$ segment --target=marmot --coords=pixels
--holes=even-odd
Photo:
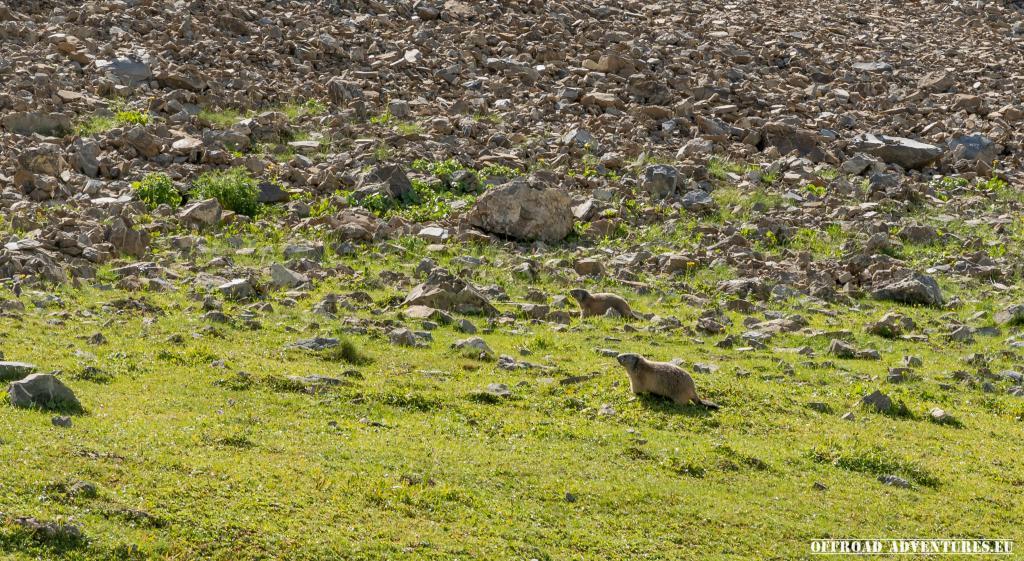
[[[626,370],[630,380],[630,389],[634,394],[649,393],[671,398],[676,404],[683,404],[694,403],[710,409],[720,409],[717,404],[700,398],[697,393],[694,381],[690,375],[680,368],[670,363],[649,361],[636,354],[626,353],[617,355],[617,360]]]
[[[642,319],[644,318],[632,310],[626,300],[616,294],[608,293],[590,293],[583,289],[573,289],[569,293],[579,304],[581,311],[581,318],[604,315],[610,309],[615,309],[623,318],[632,319]]]

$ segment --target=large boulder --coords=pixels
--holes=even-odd
[[[716,209],[717,205],[711,195],[705,191],[699,189],[695,189],[686,193],[682,198],[681,203],[684,209],[690,212],[701,214],[710,213]]]
[[[402,304],[410,306],[424,306],[445,311],[472,314],[497,315],[498,311],[474,286],[444,269],[439,267],[432,269],[425,282],[413,288]]]
[[[825,154],[819,145],[819,136],[813,131],[798,128],[792,125],[782,122],[769,122],[764,125],[760,131],[760,142],[758,146],[762,151],[773,146],[782,154],[788,154],[795,150],[802,156],[806,157],[815,162],[822,162],[825,158]]]
[[[183,224],[198,227],[203,227],[214,226],[220,222],[222,215],[222,209],[217,199],[210,198],[189,204],[179,212],[178,216]]]
[[[360,179],[359,187],[353,194],[355,198],[359,199],[372,194],[380,194],[398,201],[412,201],[414,194],[411,182],[401,166],[388,164],[375,166]]]
[[[46,135],[58,135],[72,130],[72,124],[69,116],[62,113],[18,112],[12,112],[2,117],[2,125],[5,130],[23,135],[39,134]]]
[[[864,134],[855,139],[852,148],[856,151],[863,152],[877,157],[888,163],[898,165],[905,169],[919,169],[939,159],[944,152],[941,147],[924,143],[906,138],[882,135]]]
[[[539,181],[517,178],[507,184],[491,189],[479,198],[468,216],[469,223],[491,233],[526,241],[558,242],[571,232],[574,217],[569,196],[563,191]]]
[[[50,374],[37,373],[28,376],[21,380],[11,383],[8,388],[8,396],[12,405],[25,408],[38,407],[49,409],[80,410],[81,405],[74,393],[54,376]]]
[[[140,258],[144,256],[150,240],[150,235],[146,230],[138,229],[134,229],[129,219],[121,217],[115,217],[106,229],[105,238],[120,253],[134,257]]]
[[[996,313],[995,318],[996,322],[1000,324],[1019,325],[1024,324],[1024,303],[1012,305]]]
[[[937,282],[931,276],[915,274],[905,278],[883,285],[872,292],[874,299],[885,300],[914,305],[939,306],[944,305],[944,298]]]
[[[981,134],[975,133],[957,138],[950,141],[948,145],[954,161],[965,159],[990,163],[998,157],[1002,147],[997,144],[989,138]]]
[[[153,158],[160,154],[163,148],[163,143],[160,138],[152,134],[142,127],[135,127],[125,132],[121,140],[123,144],[129,145],[134,148],[139,154],[147,158]]]
[[[8,381],[20,379],[36,371],[35,365],[21,362],[5,361],[0,361],[0,381]]]
[[[67,167],[67,163],[60,146],[50,143],[44,143],[24,150],[18,157],[18,163],[21,169],[33,173],[56,177],[60,175]]]
[[[128,84],[135,84],[146,81],[153,77],[153,72],[148,62],[125,57],[111,60],[96,60],[95,65],[97,70],[115,77]]]

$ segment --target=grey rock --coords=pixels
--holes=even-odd
[[[227,299],[238,300],[247,299],[252,297],[257,293],[248,279],[238,279],[233,279],[217,287],[218,292]]]
[[[717,205],[710,194],[702,190],[697,189],[687,192],[683,197],[681,203],[684,209],[690,212],[701,214],[709,213],[716,209]]]
[[[998,157],[1000,152],[1000,147],[993,141],[990,138],[978,133],[958,137],[952,140],[948,143],[950,153],[954,160],[958,160],[962,159],[979,161],[990,163]]]
[[[442,268],[438,267],[432,270],[425,282],[413,288],[404,301],[402,305],[419,305],[451,312],[471,314],[497,315],[498,311],[481,292],[472,285]]]
[[[866,134],[856,138],[853,144],[854,149],[877,157],[888,163],[896,164],[905,169],[919,169],[939,159],[943,153],[943,149],[937,146],[924,143],[907,138],[881,135]]]
[[[80,402],[71,390],[52,374],[36,373],[10,384],[8,388],[8,398],[13,406],[26,408],[36,406],[46,408],[77,410],[82,410]]]
[[[487,344],[481,337],[472,337],[471,338],[460,340],[453,343],[452,347],[461,350],[468,350],[473,352],[483,358],[493,358],[494,354],[493,350]]]
[[[389,333],[389,341],[394,345],[412,347],[416,346],[417,343],[416,338],[412,331],[407,328],[396,328]]]
[[[571,231],[574,220],[570,197],[560,189],[548,186],[544,181],[517,178],[508,183],[491,189],[479,197],[468,215],[469,223],[488,232],[526,241],[538,240],[550,243],[561,241]]]
[[[160,138],[152,134],[143,127],[137,126],[126,131],[121,139],[122,143],[129,145],[134,148],[141,155],[147,158],[154,158],[163,151],[164,144]]]
[[[65,428],[69,428],[73,426],[73,422],[70,416],[54,416],[51,420],[52,425],[55,426]]]
[[[642,184],[642,188],[656,198],[665,198],[671,196],[675,193],[679,176],[678,170],[674,167],[667,165],[658,164],[649,166],[645,169]]]
[[[512,396],[512,392],[507,385],[498,383],[492,383],[487,386],[485,390],[486,393],[496,397],[503,398],[507,398]]]
[[[790,124],[782,122],[769,122],[764,125],[760,132],[761,139],[758,147],[762,150],[775,147],[781,154],[788,154],[795,151],[801,156],[809,159],[813,162],[819,162],[825,160],[825,154],[819,143],[819,136],[813,131],[798,128]]]
[[[290,348],[294,348],[315,351],[319,351],[338,346],[340,343],[339,339],[335,338],[321,337],[316,337],[312,338],[299,340],[287,346]]]
[[[13,380],[17,380],[36,372],[37,369],[35,365],[29,363],[9,361],[0,361],[0,382],[4,382]]]
[[[106,240],[120,253],[134,257],[141,258],[145,255],[150,239],[149,233],[144,230],[134,229],[125,218],[116,217],[107,228],[105,235]]]
[[[206,227],[215,225],[219,223],[221,219],[222,211],[220,204],[215,198],[211,198],[189,204],[181,210],[178,215],[180,220],[187,225]]]
[[[1001,325],[1019,325],[1024,324],[1024,303],[1012,305],[1000,311],[995,314],[995,321]]]
[[[272,285],[276,288],[291,288],[309,282],[309,278],[305,275],[291,270],[280,264],[273,264],[270,268],[270,272],[272,281]]]
[[[940,288],[934,278],[919,273],[906,278],[889,283],[873,291],[872,297],[879,300],[887,300],[911,305],[942,306],[945,302]]]
[[[73,129],[70,117],[62,113],[22,112],[12,112],[5,115],[0,121],[5,130],[23,135],[42,134],[40,135],[54,136],[63,134]]]
[[[878,481],[886,485],[893,486],[901,488],[910,488],[911,484],[907,480],[897,476],[889,474],[881,475],[878,477]]]
[[[878,390],[875,391],[861,399],[861,404],[868,407],[872,408],[878,412],[884,413],[889,411],[892,407],[892,399]]]
[[[111,60],[96,60],[95,65],[98,70],[112,75],[129,84],[136,84],[150,79],[154,76],[151,67],[145,62],[129,58],[119,58]]]
[[[258,184],[259,191],[258,202],[266,204],[271,204],[287,202],[289,199],[289,194],[280,187],[276,182],[263,181]]]
[[[385,164],[374,167],[360,178],[359,188],[353,194],[354,198],[359,199],[369,194],[378,193],[399,201],[412,201],[414,194],[411,182],[401,166],[390,164]]]

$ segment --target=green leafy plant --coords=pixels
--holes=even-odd
[[[151,210],[162,204],[165,204],[175,208],[181,205],[182,197],[169,176],[164,173],[149,173],[140,180],[130,184],[138,196]]]
[[[826,181],[832,181],[839,177],[839,171],[833,167],[829,166],[822,169],[818,172],[818,177]]]
[[[517,177],[523,174],[521,170],[509,166],[498,164],[489,164],[478,171],[479,178],[483,181],[495,177],[503,177],[508,178]]]
[[[780,174],[778,171],[766,170],[760,174],[759,178],[762,183],[768,185],[772,185],[780,179]]]
[[[252,217],[259,212],[261,205],[258,200],[259,194],[258,181],[243,167],[236,167],[229,170],[208,172],[203,174],[196,179],[193,185],[193,197],[201,199],[214,198],[218,200],[222,207],[237,213]]]
[[[135,110],[123,110],[115,112],[115,119],[118,125],[138,125],[143,126],[148,125],[150,121],[150,117],[148,114]]]
[[[376,116],[372,116],[369,120],[371,124],[384,125],[390,124],[394,118],[390,111],[388,111]]]
[[[816,197],[820,198],[826,195],[827,191],[826,187],[813,184],[808,184],[804,186],[804,190],[810,194]]]

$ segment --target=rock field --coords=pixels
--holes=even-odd
[[[709,559],[800,558],[813,537],[865,537],[893,520],[984,498],[960,524],[896,526],[898,530],[1006,537],[1011,527],[999,504],[1018,508],[1024,476],[1016,462],[1024,393],[1024,3],[1005,0],[776,1],[160,0],[0,0],[0,381],[9,384],[0,414],[0,461],[26,464],[0,479],[0,553],[23,559],[77,555],[76,559],[567,558],[684,558],[687,545]],[[661,505],[686,503],[673,481],[707,486],[702,502],[763,508],[756,481],[790,497],[774,524],[792,524],[778,544],[760,543],[766,532],[714,509],[707,529],[685,525],[655,530]],[[706,412],[632,394],[614,358],[625,351],[676,362],[722,410]],[[865,489],[856,507],[874,513],[856,525],[795,521],[822,496]],[[569,290],[582,286],[627,297],[635,315],[582,318]],[[606,464],[658,479],[585,484],[555,468],[567,453],[582,474]],[[561,508],[591,509],[596,518],[558,536],[532,527],[530,511],[550,521],[579,520]],[[347,463],[324,443],[340,434],[364,434],[362,464]],[[247,477],[261,469],[308,487],[263,496]],[[189,471],[211,482],[179,502],[171,492]],[[536,468],[528,489],[509,472],[486,471],[490,463]],[[617,504],[628,499],[633,528],[613,540]],[[317,504],[381,518],[373,523],[306,510]],[[401,475],[408,465],[442,460],[474,463]],[[522,456],[475,438],[524,438]],[[228,410],[239,425],[269,426],[237,433],[214,420]],[[971,442],[960,461],[938,452],[963,438]],[[357,504],[310,493],[321,487],[363,498]],[[233,488],[247,489],[256,503],[220,502]],[[601,454],[604,439],[624,439],[614,461]],[[539,488],[552,498],[503,510]],[[452,536],[471,532],[477,515],[482,533],[464,543]],[[576,435],[541,451],[557,430]],[[245,457],[267,453],[266,467]]]

